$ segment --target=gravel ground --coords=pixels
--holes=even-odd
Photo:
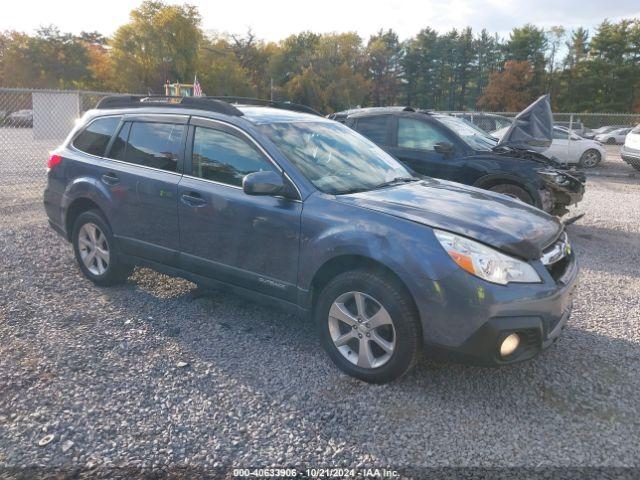
[[[533,361],[497,370],[424,360],[407,376],[391,385],[371,386],[341,374],[322,352],[311,324],[228,294],[199,291],[194,284],[138,268],[125,287],[98,288],[80,275],[69,245],[49,229],[40,206],[0,209],[0,478],[7,468],[45,467],[71,472],[77,469],[114,473],[110,468],[185,469],[190,472],[228,472],[228,467],[297,466],[389,466],[393,468],[431,466],[640,466],[637,442],[640,434],[640,180],[596,177],[589,179],[586,198],[573,213],[587,212],[584,218],[568,229],[583,266],[574,313],[560,341]]]

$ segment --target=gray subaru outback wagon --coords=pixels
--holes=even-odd
[[[294,110],[294,105],[236,105],[208,98],[107,97],[84,116],[62,145],[50,156],[44,202],[51,226],[72,243],[78,265],[86,277],[101,287],[123,283],[137,264],[215,287],[219,287],[314,318],[322,344],[335,364],[349,374],[370,382],[388,382],[407,372],[421,353],[437,353],[477,363],[500,365],[530,359],[557,339],[569,316],[578,272],[577,261],[561,222],[542,211],[511,198],[464,185],[412,175],[405,167],[363,136],[337,122]]]

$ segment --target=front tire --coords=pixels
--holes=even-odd
[[[318,298],[314,314],[322,345],[329,356],[337,366],[347,374],[370,383],[386,383],[403,376],[416,362],[422,347],[422,338],[419,317],[411,297],[397,281],[369,270],[355,270],[338,275],[325,286]]]
[[[495,192],[500,193],[513,198],[520,200],[525,203],[530,205],[534,205],[533,199],[529,193],[524,189],[516,185],[510,184],[500,184],[492,187],[488,190]]]
[[[586,168],[593,168],[597,166],[601,162],[602,158],[600,152],[594,149],[589,149],[584,152],[581,157],[579,163],[581,167]]]
[[[124,283],[133,270],[133,266],[125,264],[120,261],[116,243],[110,227],[100,212],[96,210],[90,210],[80,214],[75,221],[72,235],[72,239],[76,260],[83,274],[96,285],[105,286],[110,286]]]

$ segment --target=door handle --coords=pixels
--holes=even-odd
[[[103,183],[107,185],[112,186],[118,184],[120,181],[117,175],[113,173],[105,173],[107,174],[103,174],[101,178]]]
[[[202,206],[206,204],[206,200],[203,199],[198,193],[194,192],[190,192],[188,193],[184,193],[181,197],[183,202],[189,206],[194,207],[198,207]]]

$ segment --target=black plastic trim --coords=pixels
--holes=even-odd
[[[243,116],[242,112],[228,102],[209,97],[187,97],[165,96],[147,96],[123,95],[121,96],[108,96],[101,99],[96,105],[96,109],[139,108],[157,107],[190,108],[214,112],[232,116]]]

